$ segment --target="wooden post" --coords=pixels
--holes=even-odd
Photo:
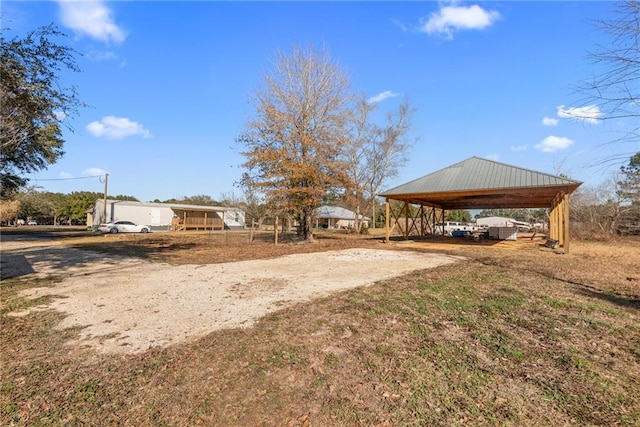
[[[564,222],[563,226],[564,240],[564,244],[563,246],[565,255],[569,253],[569,240],[570,242],[569,233],[569,195],[565,193],[563,203]]]
[[[385,198],[385,232],[386,236],[385,241],[387,243],[389,242],[390,234],[390,207],[389,200]]]
[[[558,203],[556,216],[557,214],[557,226],[558,224],[557,232],[559,244],[564,247],[564,227],[563,218],[564,220],[563,208],[564,208],[562,200],[561,199]]]
[[[556,226],[555,231],[555,235],[554,239],[558,241],[559,245],[563,245],[562,238],[563,240],[562,227],[562,217],[563,219],[562,210],[562,205],[561,201],[558,201],[554,211],[555,213],[555,222]]]
[[[404,239],[407,240],[409,236],[408,237],[409,231],[409,205],[405,200],[404,204],[405,220],[405,229],[403,235],[404,235]]]

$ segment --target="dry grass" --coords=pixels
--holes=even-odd
[[[215,332],[197,342],[126,356],[107,356],[64,345],[78,330],[55,331],[60,314],[45,311],[18,318],[5,316],[7,312],[36,303],[17,298],[17,290],[44,284],[30,279],[1,281],[2,312],[0,424],[5,425],[97,425],[170,425],[273,426],[416,425],[516,425],[640,425],[640,243],[637,239],[612,242],[572,242],[571,253],[565,256],[531,241],[478,244],[455,239],[389,243],[388,248],[439,251],[470,257],[468,262],[423,271],[287,309],[262,319],[254,328]],[[249,244],[247,234],[219,233],[152,234],[147,236],[72,236],[62,240],[64,244],[86,249],[132,255],[175,264],[218,262],[366,245],[381,246],[380,240],[325,234],[314,244],[297,244],[289,237],[286,243],[274,247],[268,234]]]

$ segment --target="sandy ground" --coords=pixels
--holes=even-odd
[[[364,286],[412,271],[434,267],[458,261],[457,257],[440,254],[371,249],[356,249],[285,256],[273,259],[232,262],[222,264],[173,266],[131,259],[106,256],[53,245],[49,246],[35,242],[3,242],[3,251],[10,259],[5,259],[5,268],[28,268],[28,274],[39,275],[55,274],[64,278],[56,286],[31,289],[24,295],[30,298],[51,295],[57,296],[51,303],[35,307],[30,310],[56,309],[66,315],[59,328],[81,327],[79,341],[70,344],[88,345],[103,353],[135,353],[157,346],[165,346],[197,338],[223,328],[249,327],[260,317],[289,305],[306,301],[345,289]],[[15,312],[14,316],[25,316],[28,312]]]

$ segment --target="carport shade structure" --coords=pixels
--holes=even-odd
[[[475,156],[468,159],[386,191],[378,195],[386,199],[386,238],[389,239],[392,229],[398,226],[406,239],[413,232],[423,235],[429,228],[432,232],[436,223],[444,221],[446,210],[489,209],[543,208],[550,208],[549,237],[558,241],[567,254],[569,245],[569,196],[583,183],[563,177],[548,174],[480,158]],[[390,199],[401,202],[400,210],[391,210]],[[419,206],[418,210],[410,209],[410,204]],[[392,215],[394,220],[393,227],[390,223]]]

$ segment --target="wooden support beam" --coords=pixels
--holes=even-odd
[[[564,221],[563,227],[564,235],[564,242],[563,246],[565,255],[569,253],[569,243],[570,239],[569,234],[569,225],[570,221],[569,216],[569,194],[565,194],[563,199]]]
[[[405,200],[403,210],[404,211],[405,225],[403,232],[403,236],[405,240],[407,240],[409,235],[409,205]]]
[[[385,199],[385,233],[386,237],[385,238],[385,242],[388,243],[389,241],[391,231],[390,228],[390,208],[389,199]]]

